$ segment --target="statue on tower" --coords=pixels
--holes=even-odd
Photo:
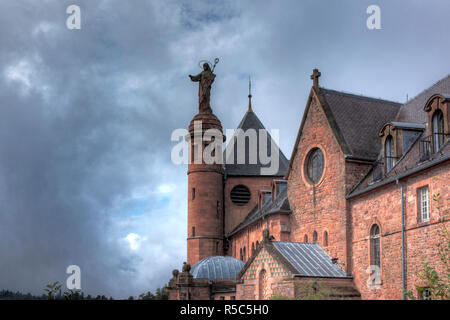
[[[216,64],[220,61],[216,57],[214,67],[213,65],[212,71],[209,64],[207,61],[203,65],[203,71],[197,75],[193,76],[194,75],[189,75],[190,79],[195,82],[199,82],[199,113],[213,113],[210,104],[210,98],[211,86],[216,76],[213,72]]]

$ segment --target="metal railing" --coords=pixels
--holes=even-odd
[[[420,161],[424,161],[430,159],[431,155],[439,151],[439,150],[446,141],[450,138],[450,134],[446,133],[434,133],[421,139],[419,145]]]
[[[431,154],[432,136],[433,135],[430,135],[420,140],[419,145],[420,161],[424,161],[430,158]]]

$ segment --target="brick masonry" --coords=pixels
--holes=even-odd
[[[253,250],[262,240],[262,230],[268,227],[271,235],[278,241],[304,242],[306,238],[312,243],[314,233],[317,233],[317,243],[323,247],[331,257],[335,257],[353,280],[343,279],[353,283],[360,292],[362,299],[402,299],[401,200],[400,184],[404,190],[405,246],[405,273],[406,289],[415,291],[414,285],[420,284],[417,275],[423,261],[429,261],[442,274],[443,266],[439,259],[436,246],[439,240],[435,232],[441,227],[450,227],[449,198],[450,160],[397,181],[392,182],[360,195],[347,199],[346,195],[364,178],[371,168],[371,163],[363,160],[350,159],[345,156],[319,100],[312,89],[310,104],[306,112],[288,176],[288,195],[292,212],[273,214],[253,223],[226,239],[223,237],[241,223],[258,202],[258,190],[271,190],[273,177],[227,177],[224,182],[222,167],[212,165],[190,165],[188,175],[189,190],[188,195],[188,263],[193,264],[205,257],[224,254],[241,259],[241,250],[245,249],[244,262],[249,259]],[[258,274],[264,267],[268,276],[264,283],[268,284],[268,292],[289,297],[299,297],[306,280],[286,277],[281,270],[277,276],[262,258],[257,258],[236,285],[236,292],[223,292],[208,298],[260,299],[260,281]],[[368,287],[370,259],[370,230],[375,223],[380,227],[381,262],[380,275],[381,282],[378,288]],[[320,181],[313,185],[305,174],[305,165],[309,152],[314,148],[320,148],[324,155],[324,170]],[[418,217],[418,188],[429,186],[430,220],[422,223]],[[235,206],[229,196],[232,188],[240,184],[247,186],[251,192],[251,199],[246,206]],[[410,168],[417,165],[418,148],[414,147],[409,153],[411,159],[405,159],[401,164]],[[205,286],[200,285],[190,294],[200,299],[207,298]],[[352,287],[347,283],[337,283],[342,280],[319,280],[330,286]],[[431,200],[435,194],[440,194],[439,202]],[[216,119],[212,119],[209,126],[217,126]],[[366,181],[357,188],[365,188],[369,186]],[[325,232],[328,236],[328,243],[325,242]],[[388,177],[394,175],[392,170]],[[183,292],[179,289],[178,296]]]
[[[191,161],[188,168],[188,205],[187,256],[188,264],[193,265],[200,260],[210,256],[223,255],[223,169],[221,164],[206,164],[202,156],[205,145],[204,143],[196,149],[201,152],[199,157],[202,161],[197,164]],[[222,128],[219,120],[212,114],[197,114],[191,122],[189,130],[191,137],[191,146],[190,150],[194,150],[193,145],[195,143],[193,122],[196,120],[202,121],[203,127],[202,135],[208,129],[214,128],[222,132]]]
[[[284,278],[289,277],[290,273],[273,257],[270,254],[265,248],[262,248],[256,256],[250,266],[241,278],[243,281],[243,285],[237,285],[237,299],[260,299],[258,300],[270,298],[272,295],[279,294],[277,295],[285,294],[289,291],[288,289],[280,291],[278,284]],[[261,273],[266,272],[266,280],[261,282]],[[289,296],[293,297],[294,292],[292,291]]]
[[[349,224],[347,215],[345,195],[348,188],[346,176],[346,163],[343,154],[324,113],[317,101],[313,100],[306,116],[300,140],[296,148],[298,148],[288,180],[288,195],[293,213],[290,218],[291,232],[290,241],[299,242],[304,242],[307,235],[308,242],[313,242],[313,233],[317,232],[317,243],[324,247],[330,256],[335,257],[347,267],[348,263],[348,251],[346,246]],[[321,179],[315,186],[310,182],[304,169],[308,154],[314,148],[321,148],[325,158],[323,174]],[[324,245],[324,232],[328,232],[328,246]]]
[[[402,299],[401,230],[401,196],[400,185],[394,183],[360,197],[350,200],[353,219],[353,270],[356,284],[364,299]],[[416,292],[414,285],[418,283],[417,275],[423,261],[427,261],[436,266],[439,271],[443,272],[443,266],[439,259],[436,246],[439,240],[435,232],[437,228],[450,227],[449,216],[449,200],[450,162],[443,165],[426,171],[402,181],[404,190],[404,201],[406,256],[405,254],[406,266],[405,271],[407,275],[406,289]],[[373,224],[378,224],[381,231],[381,285],[379,289],[369,289],[366,283],[368,276],[366,270],[370,264],[369,233]],[[423,223],[418,220],[417,189],[429,185],[430,210],[430,221]],[[432,201],[432,195],[440,194],[440,201]]]
[[[258,244],[262,242],[262,232],[268,225],[271,235],[275,241],[289,241],[289,231],[282,227],[285,226],[289,226],[289,215],[285,214],[273,214],[266,219],[266,221],[259,221],[244,229],[232,236],[229,255],[241,260],[240,251],[246,252],[242,260],[246,262],[253,252],[254,247],[256,249]]]
[[[354,288],[352,279],[335,279],[295,277],[273,256],[263,247],[256,255],[248,268],[241,277],[241,281],[236,286],[236,296],[238,300],[263,300],[275,296],[286,298],[301,298],[308,294],[307,288],[312,287],[313,283],[317,283],[317,287],[322,288],[328,288],[330,291],[329,299],[360,299],[360,295]]]
[[[230,176],[226,178],[224,194],[225,202],[225,234],[230,233],[248,214],[257,204],[258,200],[258,195],[260,190],[270,190],[273,177],[238,177]],[[240,206],[237,205],[232,202],[230,196],[231,190],[237,185],[245,185],[250,191],[251,196],[250,200],[246,205]]]

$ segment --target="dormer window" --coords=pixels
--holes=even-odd
[[[272,198],[271,191],[269,190],[260,190],[259,195],[259,203],[258,207],[259,209],[263,207],[267,202],[271,201],[271,196]]]
[[[380,168],[375,178],[379,179],[391,171],[395,164],[395,159],[403,153],[402,143],[398,143],[403,140],[403,131],[404,123],[395,123],[389,122],[384,125],[378,135],[382,138],[382,160]],[[382,167],[384,169],[384,173],[380,172]],[[402,125],[399,128],[398,125]]]
[[[278,195],[284,191],[287,187],[287,180],[282,180],[276,179],[278,180],[273,180],[272,185],[272,201],[274,201]]]
[[[434,153],[438,152],[443,144],[444,144],[445,139],[444,126],[444,119],[443,112],[440,110],[436,110],[432,118],[432,129],[433,139]]]
[[[382,147],[381,158],[377,163],[377,170],[374,171],[374,181],[383,178],[383,173],[386,174],[392,170],[396,163],[411,147],[425,129],[424,125],[415,123],[395,122],[387,122],[382,128],[379,133],[381,140]],[[384,168],[384,172],[380,172],[383,170]],[[379,166],[378,164],[383,164]]]
[[[429,152],[422,158],[428,158],[430,155],[438,152],[450,136],[449,124],[450,120],[450,114],[449,110],[450,106],[450,96],[443,94],[435,94],[429,98],[423,110],[428,113],[428,133],[429,135],[422,140],[424,145],[422,149]]]
[[[394,146],[393,139],[391,135],[390,135],[386,138],[385,143],[385,158],[386,172],[388,172],[393,168],[394,164]]]

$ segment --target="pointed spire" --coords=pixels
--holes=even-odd
[[[249,99],[248,112],[253,112],[252,110],[251,97],[252,99],[251,90],[251,80],[249,75],[249,93],[248,97]]]

